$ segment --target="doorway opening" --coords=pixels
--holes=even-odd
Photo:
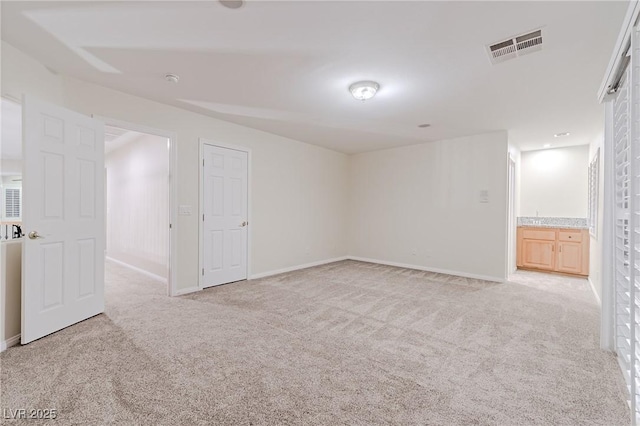
[[[517,268],[542,272],[566,274],[586,279],[589,274],[590,249],[589,210],[589,163],[591,158],[589,145],[575,145],[563,146],[559,141],[554,144],[545,144],[539,149],[524,151],[520,154],[519,171],[519,214],[517,226]]]
[[[22,220],[23,211],[22,204],[22,106],[20,101],[1,97],[0,111],[2,118],[0,153],[0,304],[0,341],[0,352],[20,342],[21,329],[22,248],[24,230]]]
[[[103,119],[105,126],[105,213],[106,259],[156,279],[160,285],[166,285],[168,295],[175,295],[175,257],[173,245],[175,239],[173,234],[175,219],[172,214],[174,199],[174,181],[173,176],[175,148],[174,143],[175,137],[170,133],[109,119]]]
[[[0,214],[4,232],[1,242],[3,279],[0,294],[7,315],[0,318],[0,351],[20,341],[25,344],[100,313],[104,312],[104,255],[165,282],[168,295],[176,295],[175,201],[176,197],[176,134],[109,119],[96,119],[56,105],[24,96],[21,102],[2,98],[3,123],[0,179]],[[25,262],[43,266],[39,268],[21,268]],[[104,215],[108,210],[109,223],[107,227]],[[142,222],[140,211],[147,211]],[[109,235],[109,248],[104,244]],[[107,198],[106,188],[112,190]]]

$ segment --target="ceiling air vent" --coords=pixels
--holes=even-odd
[[[540,29],[529,33],[513,37],[509,39],[487,46],[487,50],[492,64],[496,64],[526,54],[538,51],[542,49],[542,30]]]

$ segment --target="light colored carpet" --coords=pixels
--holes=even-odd
[[[599,310],[585,280],[519,271],[511,283],[501,284],[352,261],[345,261],[257,280],[222,286],[180,298],[166,298],[163,285],[109,262],[107,270],[107,312],[23,347],[11,348],[1,355],[1,408],[56,408],[59,414],[56,424],[147,424],[180,425],[213,424],[274,425],[288,424],[361,425],[386,424],[481,425],[629,425],[622,378],[613,355],[598,349]]]

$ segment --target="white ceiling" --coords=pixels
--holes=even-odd
[[[505,129],[523,150],[538,149],[548,142],[556,146],[586,144],[603,129],[603,110],[595,98],[627,7],[627,2],[515,2],[398,2],[252,1],[233,11],[215,1],[170,2],[2,2],[2,38],[58,72],[232,122],[348,153],[352,153]],[[491,65],[484,46],[543,26],[544,50],[497,65]],[[382,86],[375,99],[362,103],[351,98],[347,87],[357,80],[375,80]],[[180,75],[179,84],[167,83],[162,76],[169,72]],[[570,132],[570,137],[554,140],[553,133]],[[431,123],[429,128],[417,128],[420,123]]]

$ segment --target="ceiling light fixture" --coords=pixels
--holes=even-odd
[[[169,73],[165,75],[166,82],[167,81],[171,83],[178,83],[179,79],[179,75]]]
[[[431,126],[430,124],[426,123],[422,124],[419,124],[418,127],[421,128],[427,128]]]
[[[244,2],[243,0],[219,0],[220,3],[224,6],[231,9],[237,9],[243,6]]]
[[[380,86],[377,82],[371,81],[360,81],[353,84],[349,86],[349,90],[354,98],[358,100],[363,101],[370,99],[374,97]]]
[[[571,134],[568,132],[561,132],[563,133],[558,133],[554,134],[554,137],[558,138],[559,137],[563,137],[568,136]]]

